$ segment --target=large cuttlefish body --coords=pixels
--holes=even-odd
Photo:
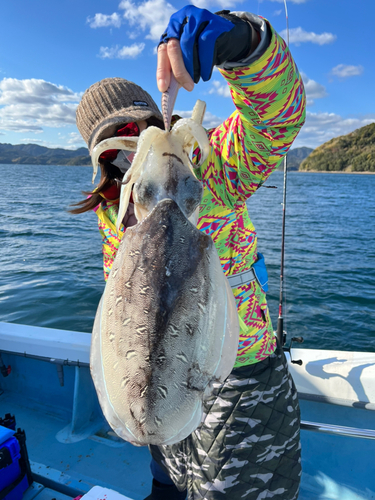
[[[151,127],[142,133],[132,165],[124,178],[118,220],[118,227],[128,205],[132,190],[138,224],[126,229],[114,262],[95,318],[91,351],[91,372],[102,409],[107,420],[115,432],[124,439],[138,445],[177,443],[197,428],[202,418],[202,401],[212,393],[214,383],[222,383],[233,368],[238,345],[238,317],[233,294],[223,273],[218,255],[211,238],[196,228],[198,208],[202,197],[202,184],[196,179],[188,154],[194,142],[198,141],[203,161],[208,152],[207,136],[201,125],[205,108],[198,102],[194,110],[192,120],[180,120],[170,132]]]

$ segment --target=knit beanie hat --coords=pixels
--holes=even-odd
[[[84,93],[76,111],[76,123],[79,131],[88,146],[90,155],[95,146],[101,141],[108,127],[147,119],[151,117],[155,117],[163,122],[162,116],[156,104],[149,94],[140,87],[134,83],[121,78],[108,78],[100,81],[89,87]]]

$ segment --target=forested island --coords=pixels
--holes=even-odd
[[[79,166],[84,166],[91,165],[91,161],[87,148],[80,148],[76,150],[69,150],[61,148],[52,149],[34,144],[15,145],[7,144],[0,144],[0,164],[18,164],[41,165],[56,165]]]
[[[295,148],[289,151],[287,157],[288,170],[323,172],[375,172],[375,123],[372,123],[349,134],[332,139],[315,149],[304,147]],[[62,165],[71,166],[87,166],[92,164],[87,148],[80,148],[76,150],[69,150],[61,148],[48,148],[33,144],[20,145],[0,144],[0,164]],[[283,162],[278,169],[283,170]]]
[[[76,150],[68,150],[61,148],[57,148],[53,149],[33,144],[18,145],[4,144],[0,144],[0,164],[21,164],[44,165],[86,166],[91,165],[91,161],[87,148],[80,148]],[[302,160],[308,156],[313,151],[311,148],[301,147],[289,151],[288,156],[288,170],[297,170]]]
[[[358,129],[349,134],[332,139],[315,149],[301,164],[299,170],[301,171],[334,172],[375,172],[375,122]]]

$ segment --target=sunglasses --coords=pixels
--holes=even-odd
[[[140,135],[140,131],[139,127],[136,122],[131,122],[118,128],[115,133],[113,137],[137,137]],[[105,151],[98,157],[102,160],[106,160],[111,162],[116,160],[119,150],[115,149],[112,149]]]

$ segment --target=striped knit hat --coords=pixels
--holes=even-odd
[[[162,116],[156,104],[149,94],[140,87],[134,83],[121,78],[108,78],[100,81],[89,87],[84,93],[76,111],[76,123],[79,131],[88,146],[90,155],[95,146],[102,140],[106,130],[110,127],[136,121],[145,120],[153,116],[163,122]]]

